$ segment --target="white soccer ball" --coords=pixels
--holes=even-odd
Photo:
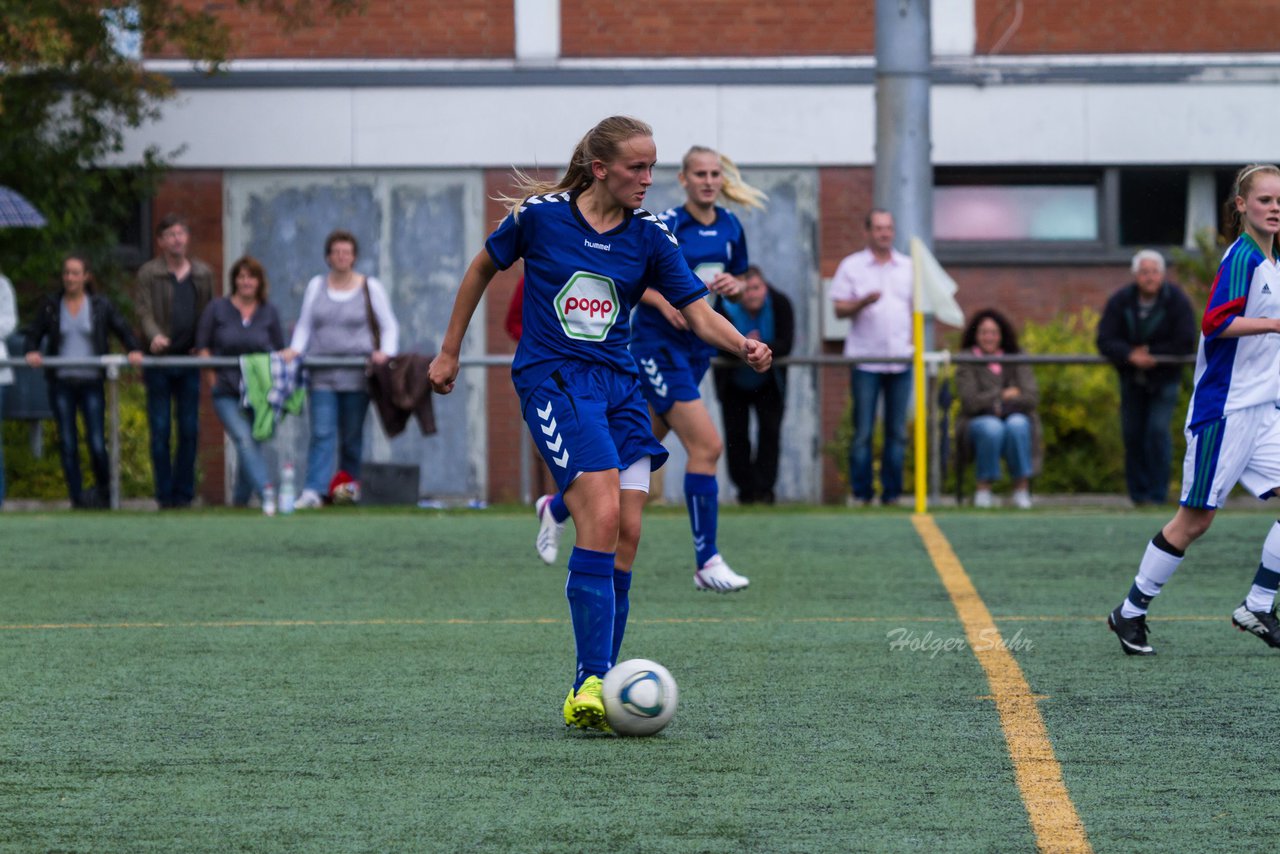
[[[656,734],[669,723],[676,711],[678,700],[677,684],[667,669],[660,664],[646,659],[632,659],[617,663],[603,678],[603,700],[608,722],[617,734],[627,736],[642,736]]]

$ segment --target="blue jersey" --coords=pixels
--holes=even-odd
[[[568,192],[528,198],[519,210],[507,216],[486,242],[486,250],[498,268],[507,270],[519,257],[524,259],[523,331],[513,363],[512,377],[521,399],[568,359],[600,364],[628,374],[638,373],[627,347],[631,337],[630,313],[646,287],[656,287],[671,304],[680,308],[707,294],[706,288],[692,273],[671,234],[658,218],[641,208],[625,212],[621,224],[604,234],[595,231],[579,213],[575,195]]]
[[[745,234],[740,221],[731,211],[715,206],[716,220],[710,225],[704,225],[695,219],[684,206],[680,206],[661,213],[660,218],[677,238],[682,253],[693,273],[704,283],[709,283],[722,271],[740,277],[749,265]],[[677,329],[667,322],[658,309],[642,304],[637,307],[633,321],[633,338],[639,343],[638,348],[644,350],[663,345],[680,348],[684,352],[696,355],[708,355],[716,351],[691,332]]]

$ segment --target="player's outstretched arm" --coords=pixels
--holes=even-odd
[[[750,366],[758,372],[768,371],[772,362],[772,352],[764,342],[746,338],[724,317],[712,309],[705,300],[699,299],[680,309],[693,332],[703,341],[725,351],[738,354]]]
[[[447,329],[438,354],[429,367],[429,379],[436,393],[447,394],[453,390],[459,367],[459,358],[462,342],[474,312],[488,285],[498,270],[487,250],[481,250],[474,258],[463,277],[453,307]]]

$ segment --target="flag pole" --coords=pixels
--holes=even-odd
[[[924,315],[921,310],[922,284],[922,265],[915,249],[916,241],[912,240],[913,278],[913,377],[915,404],[914,438],[915,442],[914,466],[915,496],[915,512],[921,514],[927,513],[927,476],[928,472],[926,379],[924,371],[924,358],[925,336]]]

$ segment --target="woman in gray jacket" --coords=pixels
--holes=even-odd
[[[967,420],[968,441],[972,443],[977,471],[977,487],[974,500],[975,507],[987,508],[995,506],[991,488],[1000,475],[1000,459],[1005,459],[1013,485],[1012,501],[1020,510],[1032,507],[1029,489],[1036,424],[1035,412],[1038,402],[1038,391],[1031,365],[986,362],[957,364],[955,379],[962,417]],[[1020,353],[1015,330],[1006,317],[995,309],[984,309],[973,315],[962,337],[961,353],[983,357],[996,357]]]

